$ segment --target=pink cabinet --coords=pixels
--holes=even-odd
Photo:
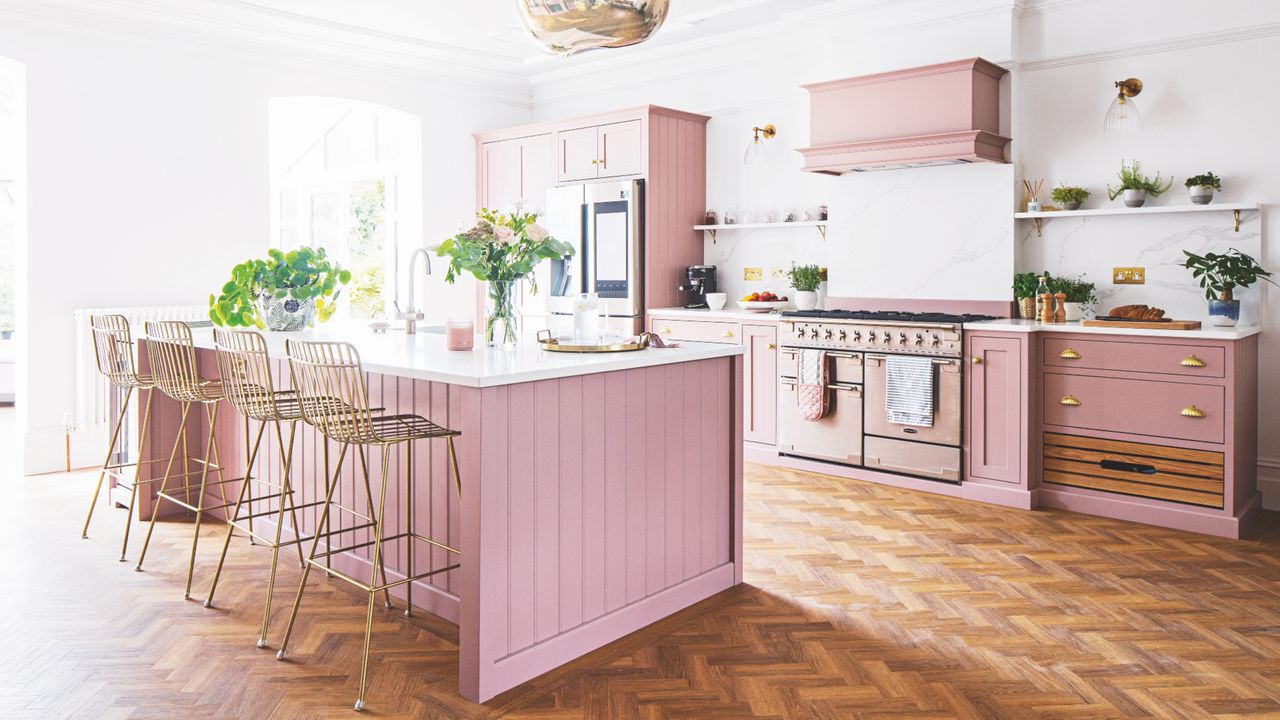
[[[643,129],[641,120],[628,120],[622,122],[558,131],[556,135],[558,158],[557,180],[563,183],[642,174],[644,169],[643,156]]]
[[[771,445],[777,442],[778,376],[777,328],[773,325],[743,325],[742,338],[745,356],[744,371],[744,440]]]
[[[596,126],[556,132],[558,159],[557,178],[559,182],[573,182],[598,178],[598,158],[597,154],[598,132]]]
[[[555,186],[556,180],[553,137],[551,133],[487,142],[480,145],[479,198],[481,207],[510,212],[519,202],[528,211],[540,212],[545,206],[547,190]]]
[[[641,121],[636,120],[599,126],[599,178],[614,177],[642,174],[643,170],[642,137]]]
[[[1006,334],[993,336],[973,335],[968,336],[969,349],[968,382],[969,399],[966,426],[968,457],[968,477],[1022,484],[1026,465],[1029,413],[1026,383],[1025,348],[1023,338]]]

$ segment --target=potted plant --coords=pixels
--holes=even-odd
[[[350,272],[329,261],[323,248],[301,247],[288,252],[273,248],[269,250],[267,260],[251,259],[234,267],[229,281],[221,289],[221,293],[209,296],[209,317],[216,325],[254,327],[276,331],[296,331],[311,326],[317,317],[323,323],[333,315],[341,286],[351,281]]]
[[[1219,326],[1234,326],[1238,322],[1240,302],[1234,298],[1234,288],[1247,288],[1261,279],[1276,284],[1271,278],[1272,273],[1261,268],[1254,258],[1233,248],[1224,254],[1210,253],[1202,256],[1186,251],[1185,267],[1193,270],[1193,277],[1198,279],[1208,301],[1210,318],[1213,324]]]
[[[1015,273],[1013,284],[1014,295],[1018,308],[1018,313],[1020,318],[1029,320],[1034,318],[1035,308],[1035,297],[1039,282],[1038,278],[1042,275],[1047,275],[1047,272],[1036,273],[1032,272]]]
[[[1189,191],[1190,202],[1199,205],[1209,204],[1214,196],[1214,192],[1221,190],[1221,179],[1210,171],[1203,174],[1190,177],[1184,182]]]
[[[1081,277],[1073,278],[1058,277],[1049,279],[1049,287],[1055,294],[1060,293],[1064,295],[1064,301],[1065,321],[1074,322],[1082,320],[1085,311],[1098,303],[1095,284],[1086,280]]]
[[[1052,190],[1050,195],[1052,200],[1066,210],[1076,210],[1080,208],[1085,200],[1090,196],[1090,192],[1084,188],[1076,186],[1072,186],[1060,185]]]
[[[515,310],[518,280],[529,277],[532,293],[538,292],[532,271],[542,260],[566,258],[574,254],[574,247],[552,237],[536,221],[537,213],[524,213],[518,208],[514,213],[506,214],[484,209],[477,213],[477,223],[473,228],[446,240],[436,248],[437,255],[450,258],[445,280],[452,284],[463,271],[469,272],[477,279],[486,283],[485,321],[484,338],[488,346],[511,346],[517,341]]]
[[[1113,188],[1108,184],[1108,196],[1113,201],[1123,194],[1125,206],[1134,208],[1143,206],[1148,196],[1158,197],[1172,187],[1172,180],[1167,180],[1162,186],[1159,172],[1154,178],[1149,178],[1141,171],[1139,162],[1135,160],[1131,165],[1127,165],[1122,161],[1121,168],[1118,174],[1120,181],[1119,187]]]
[[[822,281],[822,269],[816,265],[793,265],[787,272],[789,285],[796,290],[795,304],[798,310],[812,310],[816,308],[818,299],[817,291]]]

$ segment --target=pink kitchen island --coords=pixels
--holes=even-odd
[[[459,625],[460,694],[478,703],[741,582],[742,576],[742,354],[737,346],[688,343],[679,348],[582,355],[545,352],[531,339],[512,350],[447,351],[442,333],[374,334],[366,329],[325,329],[303,333],[266,333],[278,388],[289,387],[285,338],[347,340],[360,349],[372,405],[393,413],[416,413],[461,432],[458,444],[463,493],[460,499],[446,471],[446,447],[442,441],[421,442],[416,448],[412,494],[394,465],[385,514],[388,535],[398,533],[410,497],[417,532],[447,540],[462,551],[461,568],[415,583],[414,605]],[[297,504],[323,499],[324,443],[317,433],[300,425],[295,446],[293,479]],[[242,476],[246,448],[244,419],[224,404],[215,428],[228,478]],[[364,488],[358,462],[346,462],[336,494],[349,505],[363,502]],[[275,480],[282,471],[277,443],[265,443],[254,475]],[[203,375],[217,377],[211,330],[194,330]],[[334,558],[335,569],[369,573],[371,547]],[[447,564],[442,551],[417,550],[414,573]],[[394,579],[406,570],[403,548],[391,547],[386,558],[388,574]],[[196,585],[208,582],[216,556],[201,548]],[[298,518],[305,535],[314,530],[320,508],[312,506]],[[177,409],[156,395],[158,427],[175,426],[164,419]],[[300,663],[315,649],[297,646],[290,657]],[[150,457],[166,456],[171,446],[160,439]],[[369,466],[375,494],[380,483],[378,461]]]

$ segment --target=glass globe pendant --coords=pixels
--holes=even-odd
[[[1142,91],[1142,82],[1134,77],[1124,80],[1115,82],[1117,93],[1107,110],[1103,126],[1104,132],[1130,132],[1140,130],[1141,116],[1136,103],[1132,98]]]

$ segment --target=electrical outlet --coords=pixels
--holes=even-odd
[[[772,281],[786,280],[787,270],[783,268],[772,268],[770,275]]]
[[[755,267],[746,267],[743,272],[743,277],[744,281],[758,281],[762,280],[763,272],[761,268]]]
[[[1112,274],[1113,284],[1134,284],[1138,285],[1145,284],[1145,267],[1115,267]]]

